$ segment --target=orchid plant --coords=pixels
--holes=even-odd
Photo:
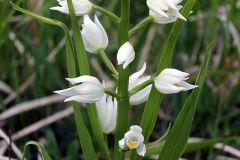
[[[70,83],[70,88],[53,91],[66,97],[65,102],[71,102],[73,106],[75,115],[75,119],[80,142],[85,159],[90,160],[99,158],[95,147],[92,142],[93,138],[90,134],[83,119],[80,109],[80,104],[86,107],[95,140],[105,159],[114,159],[118,160],[127,159],[136,160],[142,157],[147,157],[148,149],[152,148],[149,139],[155,125],[159,108],[162,101],[165,95],[178,93],[182,91],[186,91],[193,90],[171,128],[166,133],[167,136],[156,147],[160,148],[157,154],[160,160],[175,160],[180,159],[184,151],[186,145],[195,111],[198,97],[202,88],[211,52],[212,44],[208,49],[196,82],[194,85],[188,83],[189,74],[177,69],[171,68],[171,64],[173,52],[180,30],[191,11],[196,0],[188,0],[183,8],[180,4],[182,0],[147,0],[146,5],[149,9],[149,15],[133,28],[129,30],[130,0],[121,0],[121,13],[120,17],[109,11],[86,0],[58,0],[59,5],[49,9],[58,11],[70,16],[73,30],[73,36],[71,37],[68,29],[64,23],[44,17],[23,9],[12,3],[12,5],[15,9],[46,23],[60,27],[64,30],[66,41],[66,54],[68,73],[68,78],[65,79]],[[130,75],[130,70],[131,64],[135,59],[134,44],[129,41],[129,37],[140,31],[147,25],[153,22],[163,25],[169,23],[174,23],[173,29],[166,42],[165,47],[160,57],[158,67],[153,75],[143,75],[147,67],[147,63],[145,63],[140,70]],[[116,53],[117,66],[112,63],[105,52],[109,42],[108,36],[100,20],[101,18],[94,14],[94,12],[101,12],[103,16],[107,16],[112,20],[118,24],[118,50]],[[106,87],[105,82],[91,75],[88,60],[87,52],[96,55],[100,55],[102,61],[112,74],[113,81],[116,82],[114,88],[110,88]],[[130,106],[135,107],[141,103],[146,103],[140,124],[129,124],[129,116]],[[104,135],[113,134],[115,135],[113,152],[112,153]],[[77,16],[83,17],[82,25],[78,25]],[[80,73],[76,72],[75,57],[77,61]],[[92,20],[91,16],[94,16],[94,21]]]

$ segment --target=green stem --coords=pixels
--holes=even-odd
[[[112,73],[113,73],[114,77],[118,77],[118,73],[114,66],[107,56],[104,50],[102,49],[100,49],[99,52],[99,54],[104,63],[109,69]]]
[[[151,80],[148,80],[141,84],[135,87],[129,91],[129,96],[131,96],[135,94],[143,89],[154,82],[154,79],[149,79]]]
[[[120,160],[124,159],[124,152],[120,151],[120,149],[118,143],[120,139],[124,137],[124,135],[128,128],[128,122],[129,102],[128,90],[129,76],[129,68],[128,66],[125,70],[121,64],[118,68],[119,77],[118,80],[118,93],[122,98],[122,99],[118,101],[118,109],[116,127],[115,133],[114,154],[114,159],[116,160]],[[119,47],[125,43],[128,39],[128,28],[129,24],[130,8],[130,0],[121,0],[121,18],[119,26],[118,37],[118,43]]]
[[[113,98],[114,96],[117,100],[121,100],[121,96],[119,95],[115,92],[109,89],[105,89],[105,93],[106,93],[112,96]]]
[[[153,22],[154,18],[151,16],[149,16],[144,19],[133,28],[128,32],[128,35],[132,35],[141,30],[150,23]]]
[[[88,60],[84,46],[82,37],[78,26],[78,22],[77,18],[75,14],[73,5],[72,0],[67,0],[70,13],[73,31],[74,34],[73,34],[75,49],[76,54],[78,62],[78,64],[81,75],[90,75],[90,69],[89,65]],[[101,129],[100,123],[97,112],[95,104],[87,104],[87,110],[89,118],[96,141],[100,148],[103,152],[107,160],[110,160],[110,152]]]
[[[116,22],[119,23],[120,22],[120,18],[113,13],[108,11],[108,10],[105,9],[101,7],[94,5],[93,4],[93,9],[96,11],[98,11],[106,15]]]

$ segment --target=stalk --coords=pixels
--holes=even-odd
[[[101,49],[98,51],[101,58],[104,63],[109,69],[112,73],[113,73],[114,77],[118,77],[118,73],[114,66],[107,56],[104,50],[102,49]]]
[[[114,159],[117,160],[124,159],[124,152],[120,151],[119,148],[118,142],[124,135],[128,128],[128,122],[129,102],[128,89],[129,71],[129,67],[125,68],[124,70],[122,65],[121,64],[118,68],[119,77],[118,80],[118,93],[122,98],[122,99],[118,101],[118,110],[116,127],[115,134],[114,155]],[[121,0],[121,18],[119,26],[118,35],[118,43],[119,47],[127,41],[128,41],[128,30],[129,22],[130,4],[130,0]]]
[[[76,55],[78,63],[80,73],[82,74],[80,75],[90,75],[90,69],[89,65],[88,60],[84,46],[82,37],[81,36],[79,26],[78,28],[77,18],[75,14],[73,5],[72,0],[67,0],[70,13],[72,26],[73,28],[73,35],[75,50]],[[108,159],[109,160],[110,158],[110,152],[101,129],[100,123],[97,112],[95,104],[87,104],[87,110],[89,118],[92,128],[96,141],[98,145],[103,152],[107,160]]]

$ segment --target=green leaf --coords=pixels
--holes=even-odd
[[[158,92],[154,86],[153,86],[150,93],[149,98],[145,106],[145,107],[141,122],[141,126],[143,130],[143,134],[146,142],[148,140],[152,132],[155,125],[159,109],[159,108],[164,97],[164,95]],[[178,19],[174,24],[170,34],[166,42],[162,53],[160,53],[161,58],[160,59],[157,70],[156,75],[158,75],[162,70],[166,68],[171,67],[171,63],[173,55],[173,52],[177,41],[182,27],[183,27],[184,21]],[[183,16],[187,17],[192,9],[196,1],[197,0],[188,0],[181,12]]]
[[[70,13],[71,20],[73,31],[73,35],[75,51],[75,54],[77,58],[79,70],[81,75],[90,75],[90,68],[83,41],[78,24],[77,18],[75,14],[74,9],[72,2],[72,0],[67,0]],[[104,138],[100,124],[95,104],[87,104],[87,110],[89,118],[92,128],[96,141],[98,145],[103,152],[106,158],[106,159],[110,159],[110,152],[107,144]]]
[[[27,147],[31,146],[32,145],[36,147],[37,147],[37,148],[43,159],[44,160],[52,160],[46,151],[38,142],[34,141],[30,141],[26,143],[24,149],[22,160],[24,160],[24,159],[26,152]]]
[[[198,151],[204,149],[209,148],[213,146],[218,143],[223,143],[225,144],[231,141],[233,141],[237,139],[236,137],[230,137],[228,138],[224,138],[206,139],[200,139],[196,140],[193,142],[191,142],[191,137],[189,140],[184,151],[184,154],[187,153]],[[160,142],[162,143],[158,143],[158,145],[154,144],[148,144],[147,147],[147,151],[145,155],[147,157],[151,157],[149,156],[155,155],[160,153],[163,147],[164,143],[165,142]]]
[[[160,151],[159,160],[178,160],[181,156],[186,146],[193,120],[195,113],[197,103],[204,81],[207,71],[208,66],[212,51],[213,45],[213,43],[211,43],[208,48],[198,76],[196,83],[198,86],[198,88],[193,90],[182,108],[175,121],[171,130],[170,131],[166,141],[161,152]]]
[[[189,142],[186,147],[184,151],[184,153],[187,153],[203,149],[212,147],[213,146],[218,143],[223,143],[225,144],[231,141],[234,141],[240,138],[238,137],[231,137],[227,138],[216,138],[207,140],[203,139],[201,139],[195,142]]]
[[[21,12],[39,20],[45,23],[52,25],[57,26],[63,29],[65,34],[66,44],[66,55],[68,72],[68,76],[71,77],[76,77],[76,72],[74,56],[74,50],[71,38],[68,29],[65,24],[59,21],[47,18],[26,10],[18,6],[11,2],[10,2],[13,8]],[[73,105],[75,120],[77,127],[78,134],[81,146],[86,159],[88,160],[97,159],[96,156],[93,146],[92,142],[91,137],[85,124],[80,110],[79,104],[74,102]]]
[[[68,156],[64,159],[69,160],[74,160],[78,159],[79,146],[77,142],[78,141],[72,141],[72,144],[71,142],[68,148],[67,155]]]
[[[60,160],[60,155],[58,147],[58,144],[56,138],[54,134],[51,130],[48,130],[47,133],[47,142],[46,149],[48,150],[49,156],[50,154],[52,158],[53,157],[54,160]]]

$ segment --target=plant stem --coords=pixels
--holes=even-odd
[[[122,98],[118,103],[118,107],[117,120],[115,133],[114,154],[114,158],[115,160],[119,160],[124,159],[124,152],[120,151],[119,148],[118,142],[124,135],[128,128],[128,122],[129,102],[128,90],[129,76],[129,67],[125,68],[124,70],[122,65],[121,64],[118,68],[119,77],[118,80],[118,93]],[[130,0],[121,0],[121,18],[119,26],[118,37],[118,43],[119,47],[127,41],[128,41],[128,33],[130,6]]]
[[[109,89],[105,89],[105,93],[106,93],[112,96],[113,97],[117,98],[117,100],[121,100],[121,96],[120,96],[116,93],[113,91]]]
[[[128,35],[132,35],[139,31],[149,24],[149,23],[153,22],[154,18],[151,16],[149,16],[144,19],[133,28],[128,32]]]
[[[120,22],[120,18],[113,13],[101,7],[94,5],[93,4],[93,9],[96,11],[98,11],[106,15],[116,22],[119,23]]]
[[[129,96],[131,96],[135,94],[143,89],[154,82],[154,79],[149,79],[151,80],[148,80],[143,83],[142,83],[139,85],[135,87],[129,91]]]
[[[87,56],[86,53],[83,42],[78,25],[78,21],[76,16],[75,13],[73,5],[72,0],[67,0],[70,13],[73,30],[73,34],[75,49],[76,54],[78,62],[78,64],[81,75],[90,75],[90,69]],[[89,118],[96,141],[100,148],[103,152],[107,160],[110,160],[110,152],[103,135],[101,128],[100,123],[97,112],[95,104],[87,104],[87,110]]]
[[[104,63],[109,69],[112,73],[113,73],[114,77],[118,77],[118,73],[114,66],[107,56],[106,55],[105,51],[102,49],[100,49],[99,52],[99,54]]]

